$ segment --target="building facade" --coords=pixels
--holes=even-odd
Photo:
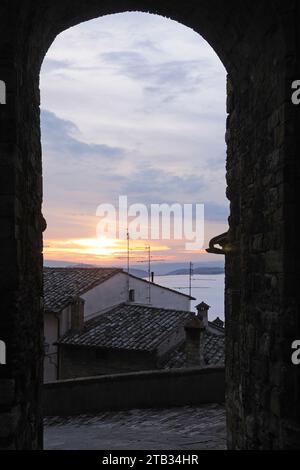
[[[146,305],[156,308],[166,308],[185,311],[190,311],[190,303],[192,298],[186,295],[128,274],[121,269],[113,268],[44,268],[45,299],[44,336],[44,382],[55,381],[60,375],[59,368],[57,342],[67,331],[77,330],[79,321],[83,323],[89,321],[113,307],[129,301],[131,305]]]

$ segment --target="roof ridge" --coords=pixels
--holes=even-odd
[[[183,296],[187,297],[192,300],[196,300],[197,299],[189,295],[178,291],[169,287],[158,284],[154,282],[151,282],[151,284],[157,287],[160,287],[167,290]],[[129,275],[123,268],[123,272],[133,278],[138,279],[144,282],[146,282],[148,283],[149,281],[143,278],[141,278],[132,274],[129,271]]]
[[[156,307],[152,305],[142,304],[136,303],[124,302],[125,305],[134,307],[134,306],[138,307],[142,307],[150,309],[170,312],[187,313],[192,314],[196,316],[196,313],[192,311],[184,310],[179,310],[171,308],[157,307]],[[118,307],[117,305],[116,307]]]

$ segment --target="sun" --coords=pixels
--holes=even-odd
[[[103,237],[97,238],[87,238],[60,240],[46,240],[44,246],[44,257],[48,260],[61,260],[81,262],[92,262],[103,261],[109,262],[124,259],[127,255],[127,240],[119,239],[111,239]],[[133,259],[139,256],[143,250],[146,250],[144,240],[134,240],[130,248],[131,258]],[[151,247],[152,251],[163,252],[169,250],[169,247],[157,244]]]

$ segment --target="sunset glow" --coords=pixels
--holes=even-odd
[[[87,238],[85,239],[63,240],[46,240],[44,244],[44,255],[46,260],[62,260],[78,262],[87,262],[91,263],[104,262],[114,262],[118,261],[121,265],[127,256],[127,240],[122,240],[99,238]],[[141,240],[130,241],[130,259],[138,261],[147,251],[145,241]],[[169,246],[157,244],[151,244],[151,253],[161,254],[170,250]]]

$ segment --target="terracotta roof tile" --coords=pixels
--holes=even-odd
[[[89,290],[105,281],[122,270],[117,268],[44,268],[44,295],[45,311],[59,312],[69,304],[72,298],[82,295]]]
[[[205,329],[204,336],[204,361],[206,366],[210,366],[223,365],[224,367],[225,361],[225,335],[215,334]],[[169,356],[163,365],[163,368],[179,368],[184,367],[186,361],[185,350],[185,346],[183,343],[179,348],[175,349]]]
[[[188,319],[193,315],[191,312],[156,308],[149,306],[129,304],[124,303],[105,312],[93,319],[86,322],[81,332],[68,332],[57,342],[60,344],[78,346],[94,347],[111,349],[112,348],[130,350],[154,352],[165,339],[174,331],[185,324]]]
[[[148,306],[129,304],[124,303],[115,307],[108,311],[85,323],[83,330],[79,332],[69,331],[58,341],[58,344],[82,347],[93,347],[105,349],[112,349],[142,351],[155,352],[158,347],[172,332],[185,325],[195,315],[191,312],[157,308]],[[204,360],[206,365],[224,365],[225,347],[225,334],[215,334],[211,331],[204,330]],[[185,366],[185,359],[184,344],[181,343],[165,360],[162,365],[163,368],[176,368]]]

